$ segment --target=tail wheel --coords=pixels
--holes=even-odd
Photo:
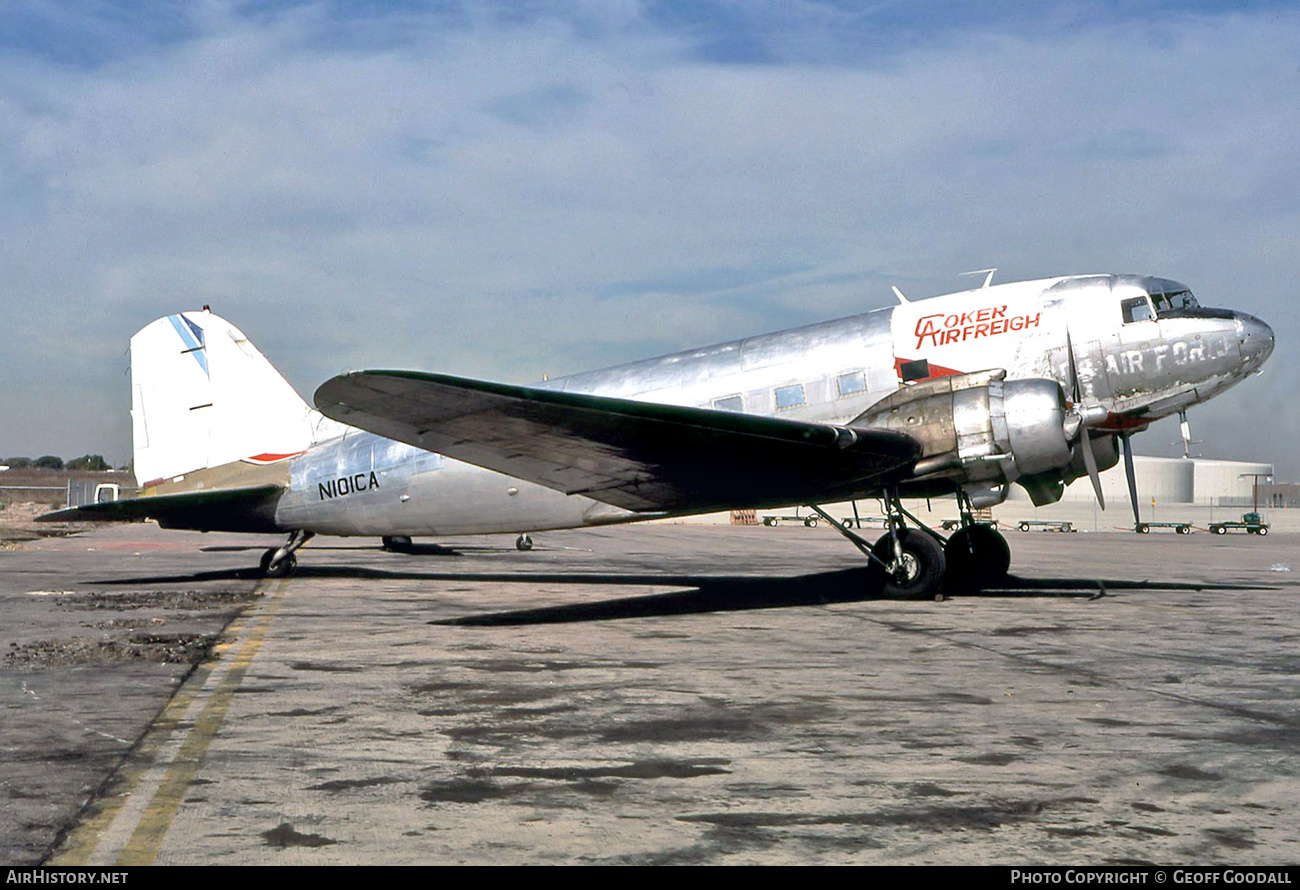
[[[895,552],[894,536],[890,534],[883,535],[872,547],[872,554],[884,564],[883,566],[873,560],[871,564],[878,574],[883,595],[889,598],[906,599],[926,597],[939,592],[944,577],[945,563],[943,548],[939,541],[928,533],[914,529],[903,529],[898,532],[898,540],[901,556]]]
[[[1003,535],[986,525],[971,525],[956,532],[950,537],[944,551],[946,566],[946,584],[951,589],[974,591],[997,585],[1005,579],[1010,565],[1010,549]]]

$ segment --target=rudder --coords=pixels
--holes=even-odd
[[[320,418],[237,327],[206,309],[160,317],[130,339],[134,470],[142,489],[199,470],[240,462],[255,464],[273,463],[304,451],[311,444],[313,429]]]

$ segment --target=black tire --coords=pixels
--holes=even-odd
[[[1217,526],[1212,529],[1215,534],[1221,535],[1226,534],[1226,528],[1222,526]]]
[[[888,598],[901,599],[927,598],[939,592],[942,586],[946,564],[942,544],[930,533],[914,529],[903,529],[897,534],[902,552],[902,561],[896,561],[893,536],[887,533],[873,545],[872,552],[889,570],[873,559],[871,564],[878,579],[882,595]]]
[[[275,578],[291,576],[296,568],[296,556],[291,553],[287,555],[278,563],[272,566],[271,562],[279,548],[272,548],[265,552],[260,561],[260,570],[262,577]]]
[[[1019,525],[1019,530],[1022,532],[1028,532],[1030,528],[1029,524],[1026,522],[1021,522]]]
[[[533,550],[533,541],[529,535],[523,534],[518,537],[515,543],[516,549],[522,552]]]
[[[1186,526],[1176,526],[1176,534],[1189,534],[1191,530]]]
[[[382,545],[384,550],[397,553],[411,553],[413,550],[413,543],[411,538],[407,536],[384,536],[382,539]]]
[[[946,567],[945,584],[949,589],[967,591],[981,590],[1001,583],[1006,577],[1010,563],[1010,547],[1002,534],[985,525],[973,525],[956,532],[950,537],[944,549]]]
[[[1142,534],[1149,534],[1150,529],[1148,525],[1143,523],[1139,523],[1136,528],[1137,533]]]
[[[1261,536],[1268,535],[1268,528],[1263,526],[1259,528],[1257,533]]]
[[[816,528],[818,523],[818,518],[809,518],[804,520],[804,525],[809,528]]]

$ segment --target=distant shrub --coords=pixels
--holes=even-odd
[[[66,465],[66,469],[70,470],[85,471],[105,471],[110,469],[109,465],[101,455],[85,455],[69,461]]]

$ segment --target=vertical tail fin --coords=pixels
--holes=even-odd
[[[321,416],[311,408],[235,326],[206,310],[165,316],[140,330],[131,340],[133,447],[135,472],[141,488],[194,471],[238,462],[271,463],[304,451],[312,442],[313,430]]]

